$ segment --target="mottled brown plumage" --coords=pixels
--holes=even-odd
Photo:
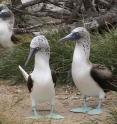
[[[94,64],[91,70],[91,75],[93,78],[102,89],[106,92],[111,91],[109,90],[116,91],[117,91],[117,80],[115,80],[116,76],[113,76],[111,71],[106,67],[103,65],[98,64]]]

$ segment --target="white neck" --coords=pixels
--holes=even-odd
[[[48,70],[49,69],[50,71],[49,62],[49,57],[48,53],[42,52],[38,52],[37,54],[36,52],[35,59],[35,63],[34,70],[39,70],[43,69],[43,70],[47,69]]]
[[[89,39],[85,39],[85,38],[80,39],[80,42],[79,40],[77,44],[76,42],[76,44],[73,57],[73,63],[75,63],[80,66],[81,64],[85,64],[83,65],[87,64],[88,61],[89,63],[90,49],[90,36]]]

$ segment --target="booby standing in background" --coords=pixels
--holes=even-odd
[[[105,98],[105,94],[106,92],[111,90],[113,91],[117,91],[117,82],[111,82],[112,76],[112,74],[110,70],[104,66],[98,65],[94,65],[89,61],[90,51],[90,35],[88,31],[83,27],[80,27],[76,28],[68,35],[60,40],[61,41],[65,41],[69,40],[72,41],[76,41],[76,44],[73,56],[72,67],[72,74],[73,80],[76,86],[84,97],[84,103],[83,107],[70,110],[73,112],[80,112],[87,113],[92,115],[94,114],[98,114],[102,113],[101,104],[102,100]],[[90,96],[99,97],[99,102],[98,106],[94,109],[92,109],[89,107],[87,107],[86,101],[86,97],[87,97]]]
[[[14,22],[15,18],[14,20],[14,15],[10,9],[4,4],[0,4],[0,45],[5,48],[10,48],[14,45],[12,41],[11,40],[11,39],[13,32]]]
[[[55,113],[54,114],[55,108],[55,91],[53,82],[51,74],[50,65],[49,67],[50,50],[49,44],[47,40],[44,35],[39,34],[39,35],[33,38],[30,44],[30,52],[26,62],[25,65],[26,66],[29,61],[31,57],[35,55],[35,62],[34,69],[30,75],[27,74],[21,66],[19,66],[19,68],[27,82],[27,85],[31,96],[32,102],[32,108],[33,114],[32,118],[36,118],[37,119],[41,117],[37,112],[36,109],[36,103],[40,102],[49,101],[51,105],[51,111],[47,118],[56,119],[63,119],[63,117]]]

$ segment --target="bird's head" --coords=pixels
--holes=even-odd
[[[79,28],[75,28],[75,29],[71,31],[71,33],[64,37],[59,40],[62,41],[77,41],[77,42],[81,40],[81,39],[85,39],[90,38],[89,32],[85,29],[87,28],[81,27],[77,27]]]
[[[30,51],[27,59],[25,63],[25,67],[27,65],[30,59],[34,56],[35,56],[35,54],[39,52],[43,52],[49,54],[50,54],[50,49],[48,41],[44,35],[39,35],[35,37],[34,37],[31,42],[30,45]]]
[[[0,4],[0,18],[4,20],[5,20],[11,17],[12,15],[13,17],[13,14],[9,8],[4,4]]]

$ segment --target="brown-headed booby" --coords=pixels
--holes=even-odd
[[[52,79],[51,72],[49,64],[50,53],[50,49],[48,41],[44,35],[38,34],[38,36],[34,37],[31,42],[30,45],[30,52],[26,62],[25,63],[25,67],[29,61],[33,55],[34,57],[35,55],[35,61],[34,68],[31,74],[28,75],[25,71],[20,65],[19,68],[27,82],[27,84],[31,97],[32,102],[32,106],[33,116],[30,118],[35,118],[37,119],[42,117],[37,113],[36,108],[37,103],[39,102],[49,101],[51,106],[51,111],[49,115],[46,117],[53,119],[63,119],[63,117],[62,116],[57,114],[58,113],[54,113],[55,107],[55,91],[54,84]]]
[[[78,108],[70,110],[73,112],[81,112],[91,114],[91,115],[98,114],[102,113],[101,104],[102,100],[105,98],[106,92],[111,90],[113,91],[117,91],[117,82],[113,82],[112,80],[112,76],[113,77],[111,72],[107,67],[99,65],[93,64],[91,63],[89,59],[90,53],[90,35],[88,31],[83,27],[80,27],[76,28],[68,35],[60,40],[61,41],[65,41],[69,40],[72,41],[76,41],[76,45],[74,51],[72,65],[72,74],[73,80],[76,86],[84,97],[84,104],[82,108]],[[94,109],[87,107],[86,101],[86,97],[89,97],[87,96],[97,97],[99,98],[99,102],[98,106]]]

